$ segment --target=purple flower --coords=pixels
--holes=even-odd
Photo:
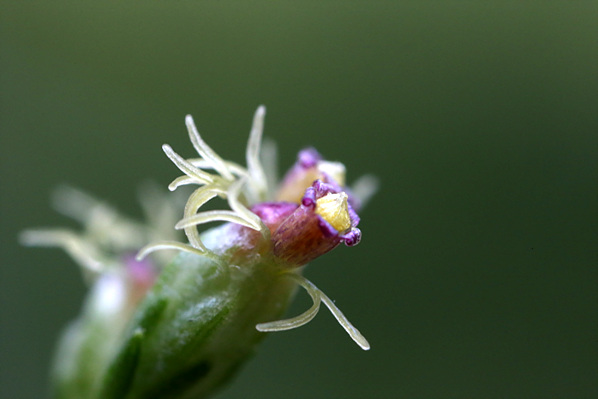
[[[181,208],[176,196],[162,202],[158,191],[147,191],[141,196],[148,223],[129,220],[110,207],[77,190],[63,188],[55,201],[58,209],[84,223],[81,233],[63,229],[38,229],[24,232],[21,238],[26,245],[61,246],[80,266],[91,287],[80,316],[66,331],[59,345],[53,375],[55,395],[67,398],[96,397],[194,397],[207,394],[223,384],[252,352],[266,332],[287,330],[301,326],[313,319],[323,302],[355,342],[364,350],[370,349],[369,343],[324,293],[302,275],[304,265],[342,244],[351,247],[359,243],[361,236],[357,211],[375,190],[375,181],[370,177],[361,178],[350,190],[345,183],[345,168],[342,163],[326,161],[314,148],[304,149],[280,184],[276,183],[274,165],[275,150],[272,145],[261,145],[265,108],[260,106],[255,114],[246,153],[246,167],[223,159],[203,141],[191,117],[186,118],[189,137],[200,158],[184,159],[165,143],[162,150],[184,174],[169,185],[171,192],[182,185],[198,185],[187,199],[179,222],[173,209]],[[301,315],[278,321],[289,305],[298,284],[312,297],[313,305]],[[202,210],[204,204],[217,197],[226,200],[230,209]],[[225,222],[200,233],[197,226],[212,222]],[[151,252],[175,249],[181,254],[163,251],[146,258]],[[187,238],[181,241],[176,230],[182,230]]]
[[[314,307],[298,318],[260,324],[256,327],[261,331],[277,331],[297,327],[312,319],[321,300],[331,309],[341,324],[364,349],[370,348],[367,342],[327,297],[310,282],[300,275],[300,267],[331,250],[343,242],[350,247],[358,244],[361,239],[361,232],[357,227],[359,220],[356,210],[376,191],[376,180],[368,176],[359,180],[352,191],[345,186],[345,168],[342,163],[326,161],[313,147],[300,151],[297,161],[277,188],[272,186],[274,170],[262,167],[262,159],[273,159],[273,146],[260,157],[261,140],[266,107],[260,106],[255,114],[246,154],[247,168],[223,159],[203,141],[190,115],[186,119],[190,139],[201,158],[184,159],[167,145],[163,146],[165,153],[184,174],[169,185],[171,191],[182,185],[196,184],[200,186],[190,195],[185,207],[183,219],[176,224],[176,229],[183,229],[190,243],[163,241],[147,246],[139,252],[139,259],[156,250],[173,248],[213,258],[238,267],[255,263],[255,259],[269,259],[276,267],[287,271],[288,276],[307,289],[314,300]],[[199,212],[202,205],[216,197],[226,199],[231,210],[214,210]],[[197,225],[223,220],[228,223],[200,234],[197,229]]]

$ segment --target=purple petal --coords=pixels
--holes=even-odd
[[[353,229],[344,235],[343,234],[342,238],[346,246],[350,246],[349,247],[357,245],[361,240],[361,231],[357,228],[353,228]]]
[[[316,149],[312,148],[307,148],[299,151],[298,157],[297,164],[301,166],[302,168],[307,169],[316,166],[318,161],[320,161],[322,158]]]

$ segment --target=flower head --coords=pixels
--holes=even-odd
[[[261,105],[255,113],[247,147],[245,167],[222,158],[204,142],[190,115],[185,119],[190,139],[199,157],[185,159],[165,143],[162,150],[184,174],[169,183],[171,192],[184,185],[198,186],[186,199],[180,220],[172,219],[179,200],[155,201],[162,196],[155,192],[143,195],[149,223],[143,224],[129,220],[104,204],[75,189],[63,189],[57,204],[60,210],[82,221],[86,229],[79,233],[61,229],[26,231],[21,240],[28,245],[51,245],[63,247],[81,266],[92,287],[81,316],[67,331],[60,346],[55,368],[57,396],[73,398],[88,397],[203,397],[228,379],[268,331],[283,331],[301,326],[313,319],[323,302],[357,344],[366,351],[370,344],[325,294],[301,274],[305,264],[342,244],[352,247],[361,240],[358,211],[375,190],[375,179],[365,176],[350,189],[345,186],[345,165],[325,160],[314,148],[304,149],[281,183],[277,185],[273,168],[266,167],[275,157],[275,147],[266,145],[260,155],[265,108]],[[312,297],[313,305],[301,315],[278,321],[288,306],[298,284]],[[226,201],[229,209],[203,210],[203,205],[217,197]],[[225,222],[200,233],[198,226],[212,222]],[[177,230],[182,230],[187,238],[184,243],[177,237]],[[176,256],[164,250],[181,250]],[[158,251],[151,259],[146,256]]]
[[[154,250],[172,248],[213,257],[227,257],[229,262],[241,266],[250,259],[270,257],[273,263],[306,288],[314,300],[315,312],[325,295],[295,270],[331,250],[342,242],[349,246],[357,245],[361,239],[361,232],[357,227],[360,220],[355,209],[360,207],[376,189],[375,180],[368,175],[358,182],[361,199],[345,186],[345,168],[342,163],[326,161],[314,148],[308,148],[299,152],[297,161],[277,188],[269,187],[267,173],[262,166],[259,155],[266,107],[260,106],[255,113],[246,153],[247,168],[223,159],[203,141],[190,115],[185,118],[190,139],[200,158],[183,159],[167,143],[163,147],[164,152],[184,174],[170,184],[169,189],[174,190],[182,185],[200,185],[188,198],[183,217],[175,226],[184,231],[190,243],[160,242],[149,245],[140,251],[140,259]],[[367,341],[346,319],[330,300],[324,300],[355,341],[364,349],[370,349]],[[312,319],[293,322],[288,321],[262,323],[256,327],[262,331],[273,331],[297,327]],[[226,199],[231,210],[199,211],[204,204],[215,197]],[[197,225],[223,220],[228,223],[202,236],[198,233]]]

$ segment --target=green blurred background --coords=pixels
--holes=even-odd
[[[17,245],[17,231],[34,226],[77,225],[50,210],[49,196],[53,188],[65,182],[92,192],[137,217],[136,185],[149,177],[165,186],[178,172],[160,151],[166,141],[187,157],[193,154],[184,126],[184,115],[191,112],[207,142],[224,157],[241,161],[253,113],[258,104],[267,104],[266,135],[279,143],[281,168],[290,165],[301,146],[314,145],[327,157],[345,162],[351,180],[366,172],[380,177],[382,189],[362,215],[363,244],[354,249],[341,248],[314,262],[306,272],[340,307],[373,344],[370,353],[359,350],[325,310],[305,328],[271,335],[236,380],[217,398],[598,398],[598,195],[598,2],[438,2],[434,1],[356,2],[166,2],[42,3],[0,2],[1,321],[0,398],[43,398],[53,346],[63,326],[77,314],[86,289],[74,264],[61,250],[25,249]],[[301,295],[292,310],[299,313],[309,302]]]

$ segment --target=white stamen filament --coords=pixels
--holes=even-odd
[[[314,303],[310,309],[302,314],[293,318],[265,323],[256,325],[256,329],[263,332],[282,331],[299,327],[307,323],[314,318],[319,309],[320,302],[324,302],[337,320],[354,341],[364,350],[369,350],[370,346],[365,337],[350,323],[346,317],[334,303],[318,288],[310,281],[298,274],[288,272],[287,276],[305,288],[308,293],[311,297]]]
[[[287,319],[257,324],[256,329],[263,332],[275,332],[284,331],[300,327],[311,321],[317,314],[319,310],[321,301],[321,297],[319,292],[303,282],[295,279],[300,285],[304,287],[312,299],[313,305],[306,311],[298,316]]]
[[[26,230],[20,236],[20,240],[23,245],[32,246],[60,247],[86,271],[98,274],[104,271],[104,264],[93,255],[96,251],[82,238],[69,230],[53,229],[43,230]]]
[[[259,154],[264,125],[264,120],[266,111],[265,107],[262,105],[258,107],[255,113],[246,152],[246,158],[248,170],[252,180],[252,185],[256,192],[259,201],[265,201],[267,192],[266,179],[259,157]]]
[[[188,176],[195,179],[204,184],[208,184],[214,182],[214,176],[195,167],[186,161],[171,148],[168,144],[164,144],[162,148],[165,153],[174,164],[184,173]]]
[[[59,212],[84,224],[89,221],[91,214],[91,210],[104,214],[108,218],[113,219],[115,214],[114,210],[102,202],[94,198],[88,194],[80,190],[67,185],[61,185],[53,192],[52,199],[53,207]]]
[[[187,115],[185,119],[186,125],[188,129],[190,139],[195,149],[205,160],[210,162],[213,168],[223,177],[228,180],[234,180],[233,176],[220,156],[209,147],[202,139],[195,125],[191,115]]]
[[[146,256],[155,251],[162,250],[167,250],[171,249],[178,250],[204,256],[207,254],[203,251],[186,244],[180,242],[174,241],[159,241],[148,245],[139,250],[138,254],[136,255],[136,259],[139,261],[143,260]]]
[[[226,167],[233,175],[240,176],[247,176],[248,172],[245,168],[236,163],[229,161],[223,160],[223,163]],[[214,169],[213,165],[208,161],[202,158],[191,158],[186,161],[198,168],[205,169]]]
[[[365,207],[373,195],[378,191],[379,185],[379,179],[372,175],[364,175],[359,178],[355,181],[351,187],[351,191],[356,198],[357,196],[362,207]]]
[[[238,197],[239,197],[241,189],[246,182],[246,179],[241,179],[230,185],[227,195],[228,202],[231,209],[249,223],[253,229],[261,231],[265,230],[269,232],[268,228],[264,226],[262,221],[257,215],[250,211],[244,206],[240,202]]]
[[[174,191],[179,187],[184,185],[197,184],[203,184],[196,179],[186,176],[188,175],[183,175],[173,180],[168,186],[169,191]]]
[[[266,180],[266,186],[269,190],[266,194],[267,198],[274,198],[277,187],[278,179],[277,147],[275,142],[271,140],[265,139],[262,142],[261,155],[260,157]]]
[[[217,210],[215,211],[208,211],[195,214],[191,217],[180,220],[175,226],[175,229],[183,229],[187,227],[217,221],[223,221],[235,223],[245,226],[252,229],[256,228],[250,223],[233,211],[221,210]]]
[[[197,189],[190,195],[184,209],[184,218],[189,218],[196,214],[200,207],[207,202],[218,195],[224,195],[225,192],[212,185],[204,186]],[[201,241],[196,226],[184,228],[185,233],[189,240],[192,246],[205,250],[205,247]]]
[[[332,313],[339,323],[356,343],[364,350],[369,350],[370,346],[368,342],[365,337],[361,334],[359,330],[352,325],[346,317],[330,298],[320,291],[321,295],[321,299],[328,308]],[[314,285],[310,281],[306,280],[308,284]]]

